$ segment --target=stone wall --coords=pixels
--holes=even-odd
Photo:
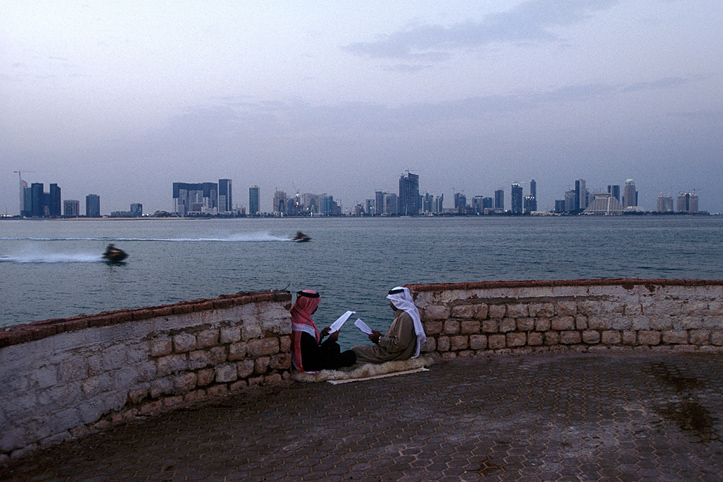
[[[288,292],[241,293],[210,300],[198,300],[158,307],[119,311],[18,325],[0,330],[0,462],[141,415],[153,414],[183,406],[211,397],[237,392],[254,385],[278,383],[288,379],[291,362],[289,312],[291,296]]]
[[[120,422],[244,390],[249,386],[280,383],[290,378],[290,292],[268,292],[239,294],[158,307],[110,312],[20,325],[0,330],[0,462]],[[428,338],[422,350],[437,359],[450,359],[481,354],[571,350],[583,351],[621,349],[696,351],[723,351],[723,280],[621,280],[528,281],[409,285],[420,311]]]
[[[586,351],[616,349],[634,349],[696,351],[723,351],[723,280],[654,280],[619,279],[609,280],[533,281],[414,285],[409,286],[420,312],[428,339],[422,350],[437,358],[448,359],[479,354],[571,350]]]

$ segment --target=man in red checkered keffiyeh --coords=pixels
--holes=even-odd
[[[314,290],[302,290],[297,293],[297,299],[291,309],[292,335],[292,363],[297,370],[304,371],[319,371],[323,369],[336,369],[341,367],[353,365],[356,361],[356,357],[353,351],[349,350],[342,353],[338,344],[338,331],[329,335],[329,326],[325,328],[320,332],[311,317],[318,307],[320,300],[320,295]],[[328,335],[328,339],[322,343],[321,340]]]

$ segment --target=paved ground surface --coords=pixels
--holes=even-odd
[[[489,357],[438,363],[427,372],[341,385],[301,384],[237,396],[209,405],[130,424],[43,453],[13,466],[0,469],[0,480],[96,480],[201,481],[245,480],[256,481],[289,480],[401,481],[430,480],[608,480],[612,481],[663,480],[723,480],[723,355],[632,353],[609,354],[555,354]]]

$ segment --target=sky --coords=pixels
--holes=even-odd
[[[489,196],[503,188],[508,206],[511,182],[521,182],[527,195],[531,179],[537,180],[538,210],[550,209],[579,178],[595,193],[634,178],[642,208],[655,210],[658,195],[696,191],[701,211],[723,212],[723,4],[718,0],[609,0],[363,1],[144,1],[79,1],[3,0],[0,4],[0,214],[19,213],[18,169],[27,183],[58,183],[64,199],[79,199],[83,210],[87,193],[99,194],[102,214],[129,209],[131,203],[143,203],[145,213],[172,209],[172,183],[233,180],[234,204],[248,208],[248,186],[260,186],[262,211],[270,211],[274,191],[329,194],[346,209],[373,197],[375,191],[397,192],[399,176],[407,171],[420,175],[420,192],[445,196],[445,207],[452,207],[453,193]]]

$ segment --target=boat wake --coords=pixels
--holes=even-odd
[[[104,261],[100,254],[87,254],[79,253],[75,254],[63,253],[38,253],[36,254],[30,254],[3,256],[0,256],[0,262],[23,263],[92,263]]]
[[[255,233],[239,233],[222,236],[204,237],[166,238],[130,238],[108,237],[4,237],[0,237],[0,240],[21,241],[40,241],[44,242],[67,241],[86,241],[123,242],[288,242],[293,240],[289,237],[278,236],[265,232],[257,232]]]

